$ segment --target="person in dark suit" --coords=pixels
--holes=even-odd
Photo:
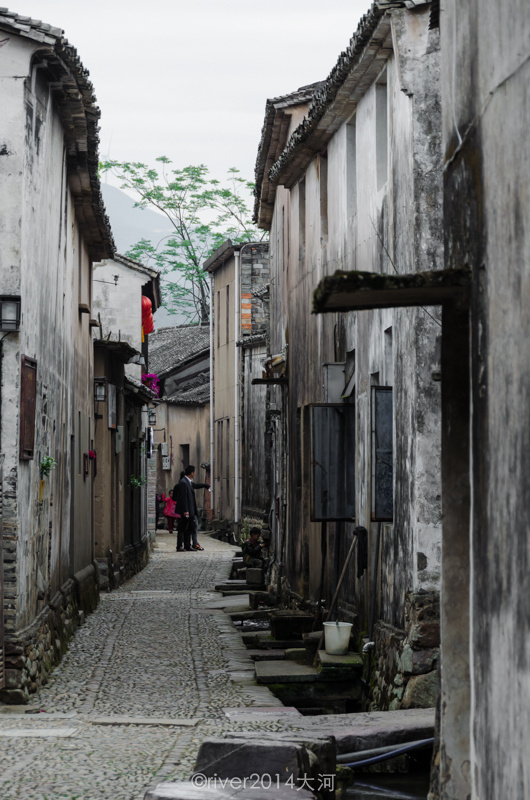
[[[198,543],[199,518],[197,514],[193,519],[193,525],[190,518],[189,526],[191,538],[191,549],[199,551],[203,551],[205,549]],[[210,485],[207,483],[197,483],[192,480],[192,486],[194,491],[203,488],[210,490]],[[180,481],[185,476],[185,472],[183,470],[180,474]]]
[[[193,478],[195,474],[195,465],[188,465],[185,470],[184,475],[176,485],[173,491],[173,497],[176,501],[175,512],[181,516],[178,522],[177,551],[181,552],[185,550],[192,551],[191,542],[192,531],[194,524],[194,520],[198,513],[193,482]]]

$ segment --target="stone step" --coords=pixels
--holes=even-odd
[[[246,649],[246,653],[251,659],[255,661],[272,660],[280,660],[284,659],[285,655],[285,651],[281,649],[273,649],[269,650],[261,649]]]
[[[214,591],[220,591],[229,590],[235,588],[240,588],[238,587],[246,588],[247,584],[246,585],[246,580],[238,579],[233,579],[231,580],[227,580],[220,584],[216,584],[214,587]]]
[[[322,674],[328,674],[332,677],[337,677],[341,678],[348,675],[355,677],[361,677],[363,670],[363,661],[361,656],[357,652],[350,651],[346,654],[341,656],[328,654],[325,650],[318,650],[318,668]]]
[[[333,679],[322,673],[317,668],[310,665],[300,664],[294,661],[286,660],[280,661],[274,660],[255,661],[256,680],[260,684],[291,683],[318,682]]]
[[[271,637],[270,633],[266,631],[262,631],[254,633],[243,633],[242,636],[243,643],[248,646],[258,649],[269,650],[279,649],[284,650],[290,648],[299,646],[299,640],[278,640]]]
[[[225,609],[228,611],[248,611],[249,607],[248,602],[248,593],[249,592],[209,602],[204,605],[205,608],[213,609],[218,608]]]

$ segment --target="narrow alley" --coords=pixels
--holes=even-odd
[[[220,595],[212,590],[215,584],[228,576],[235,547],[204,537],[204,553],[175,553],[175,537],[161,532],[147,568],[113,593],[102,595],[98,608],[79,629],[67,653],[49,681],[25,706],[2,706],[0,716],[0,795],[3,800],[52,800],[82,798],[86,800],[142,800],[147,788],[165,780],[182,780],[190,776],[200,742],[229,730],[283,730],[282,717],[239,722],[228,718],[222,709],[257,705],[282,707],[266,688],[254,685],[252,664],[231,621],[218,607]]]

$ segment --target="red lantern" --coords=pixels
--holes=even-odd
[[[154,324],[152,310],[152,304],[150,299],[146,296],[142,296],[142,324],[143,334],[146,335],[154,331]]]

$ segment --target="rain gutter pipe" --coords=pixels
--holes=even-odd
[[[214,295],[213,286],[214,276],[210,273],[210,368],[210,477],[211,499],[211,508],[215,515],[215,490],[214,467],[214,322],[213,318],[214,312]]]
[[[239,370],[240,366],[239,349],[238,343],[240,338],[240,311],[241,307],[240,284],[240,258],[243,247],[238,250],[234,250],[235,266],[235,287],[234,310],[234,522],[237,527],[240,521],[240,478],[239,474],[240,464],[240,454],[239,450],[240,446],[239,393]]]
[[[372,655],[371,651],[373,648],[373,632],[375,621],[375,612],[378,574],[379,568],[379,561],[380,547],[382,523],[379,521],[377,530],[376,545],[374,563],[370,614],[368,635],[370,648],[366,644],[366,651],[363,647],[363,652],[368,652],[365,680],[361,679],[361,682],[366,691],[369,692],[369,687],[372,659]]]

